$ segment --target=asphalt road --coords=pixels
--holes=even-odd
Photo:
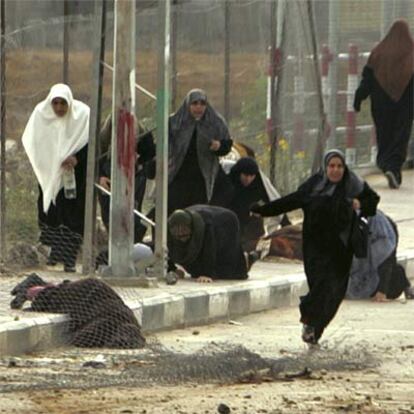
[[[26,383],[26,390],[0,394],[0,412],[25,414],[50,413],[149,413],[216,413],[221,403],[222,412],[254,414],[259,413],[371,413],[414,413],[414,301],[397,300],[389,303],[359,302],[344,302],[338,314],[323,336],[320,350],[310,350],[300,341],[300,327],[297,308],[282,309],[248,316],[231,322],[161,333],[150,338],[150,342],[159,341],[164,347],[181,355],[202,355],[201,349],[224,344],[227,349],[243,347],[265,358],[271,358],[279,368],[279,372],[271,376],[268,369],[244,373],[230,382],[194,381],[162,385],[150,384],[98,387],[93,386],[92,377],[114,378],[129,366],[144,364],[139,362],[141,354],[137,351],[122,352],[124,365],[115,360],[120,353],[85,350],[66,349],[11,360],[2,360],[0,366],[0,382],[11,384]],[[34,389],[44,370],[53,371],[56,380],[52,389],[43,390]],[[74,376],[90,375],[90,389],[78,389],[76,383],[68,384],[65,379],[69,373]],[[238,353],[220,367],[223,371],[235,369],[237,364],[244,363]],[[104,361],[105,369],[81,368],[85,360]],[[183,368],[177,363],[176,370]],[[76,389],[67,389],[71,384]]]

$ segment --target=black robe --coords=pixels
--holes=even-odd
[[[269,198],[259,173],[255,178],[250,185],[246,187],[241,184],[240,179],[240,173],[234,174],[230,173],[230,177],[233,185],[232,194],[232,199],[229,208],[231,210],[236,214],[239,220],[242,244],[245,251],[249,251],[254,250],[257,241],[264,233],[264,227],[262,218],[250,215],[250,208],[257,202],[264,204],[270,202]]]
[[[205,223],[203,240],[201,249],[197,257],[190,263],[183,266],[188,273],[194,278],[201,276],[207,276],[213,279],[246,279],[248,276],[247,272],[246,261],[241,246],[238,220],[235,214],[229,210],[217,206],[199,205],[195,205],[186,209],[194,212],[199,213]],[[175,247],[177,242],[169,235],[168,242],[168,247],[171,257],[175,258]],[[176,264],[180,264],[176,259]]]
[[[304,268],[309,288],[308,294],[302,297],[300,305],[301,322],[315,328],[316,341],[320,338],[325,328],[334,316],[346,293],[353,252],[350,241],[344,243],[340,235],[352,226],[352,222],[355,218],[350,201],[344,196],[344,185],[338,184],[332,196],[322,195],[313,195],[313,190],[317,182],[322,179],[319,173],[310,178],[295,192],[262,206],[253,206],[252,211],[263,216],[274,216],[300,208],[304,211],[303,234],[303,246]],[[356,198],[360,201],[362,215],[370,216],[375,214],[379,197],[365,182],[362,191]]]
[[[155,152],[155,144],[152,132],[147,132],[139,137],[136,147],[136,152],[139,156],[135,165],[134,204],[134,208],[141,212],[146,188],[147,178],[153,179],[152,171],[152,166],[154,162]],[[101,218],[107,230],[109,229],[110,197],[99,191],[98,198],[101,209]],[[99,166],[99,176],[111,178],[111,160],[107,153],[100,159]],[[140,219],[134,213],[134,243],[141,242],[146,232],[146,226],[142,224]]]
[[[75,265],[76,259],[82,240],[84,228],[85,202],[86,182],[87,160],[88,147],[86,144],[78,153],[74,154],[77,160],[75,168],[76,190],[76,199],[66,199],[64,195],[64,189],[62,188],[57,195],[55,204],[51,203],[46,214],[43,210],[43,193],[39,185],[38,210],[38,222],[41,230],[40,241],[44,244],[52,247],[50,258],[57,262],[62,262],[66,265],[71,267]]]
[[[354,106],[358,111],[361,101],[370,96],[371,102],[371,113],[376,128],[377,144],[378,149],[377,162],[378,167],[384,172],[390,171],[394,173],[398,181],[401,183],[401,169],[407,155],[408,142],[410,138],[414,113],[414,76],[410,81],[399,101],[395,102],[382,88],[376,79],[373,70],[369,66],[365,66],[363,70],[361,82],[355,93],[355,99]]]
[[[197,204],[208,204],[226,207],[230,200],[228,192],[230,185],[229,180],[220,165],[214,181],[214,188],[210,203],[207,197],[206,182],[200,167],[199,158],[199,153],[197,147],[197,128],[195,127],[186,153],[181,165],[175,175],[169,186],[168,207],[168,215],[177,209],[183,209],[189,206]],[[216,157],[225,155],[230,151],[232,144],[231,139],[226,139],[221,142],[221,148],[216,152]]]

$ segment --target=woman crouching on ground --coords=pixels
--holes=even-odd
[[[299,208],[303,209],[304,214],[303,233],[303,246],[304,268],[309,288],[309,292],[301,298],[300,309],[303,326],[302,340],[310,344],[316,344],[320,338],[324,330],[334,316],[345,296],[354,249],[352,241],[354,238],[352,233],[359,215],[364,217],[375,215],[379,197],[367,184],[346,166],[344,154],[339,149],[326,152],[323,163],[323,170],[307,179],[296,191],[286,196],[261,206],[256,205],[251,208],[252,214],[258,214],[264,217],[282,214]]]

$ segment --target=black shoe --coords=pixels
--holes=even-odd
[[[26,279],[14,287],[10,293],[15,296],[22,292],[23,293],[25,294],[28,288],[35,286],[43,286],[47,284],[44,280],[39,277],[36,273],[33,273],[26,277]]]
[[[318,341],[316,339],[315,328],[309,325],[303,324],[302,335],[302,340],[306,343],[314,345],[317,344]]]
[[[47,262],[46,263],[47,266],[53,266],[57,265],[58,261],[51,258],[48,258]]]
[[[247,270],[249,271],[254,263],[258,260],[260,259],[260,253],[256,251],[252,251],[247,254]]]
[[[398,189],[400,185],[396,175],[394,172],[390,171],[386,171],[385,174],[386,177],[388,181],[388,184],[389,188],[394,189]]]
[[[64,266],[64,272],[71,273],[77,272],[76,271],[76,270],[75,266],[65,265]]]
[[[408,300],[414,299],[414,288],[411,286],[408,287],[404,289],[405,298]]]

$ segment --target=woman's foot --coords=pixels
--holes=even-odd
[[[76,270],[75,266],[65,265],[64,266],[64,272],[68,273],[72,273],[76,272]]]
[[[398,178],[398,174],[392,171],[387,171],[386,170],[385,175],[388,181],[388,184],[389,188],[394,189],[398,189],[400,186],[400,181]]]
[[[408,286],[408,287],[404,289],[405,298],[408,300],[414,299],[414,288],[412,286]]]
[[[316,345],[318,342],[316,338],[315,328],[309,325],[305,324],[303,324],[302,335],[302,340],[306,343],[312,345]]]
[[[47,266],[53,266],[57,265],[58,261],[49,257],[46,263]]]

